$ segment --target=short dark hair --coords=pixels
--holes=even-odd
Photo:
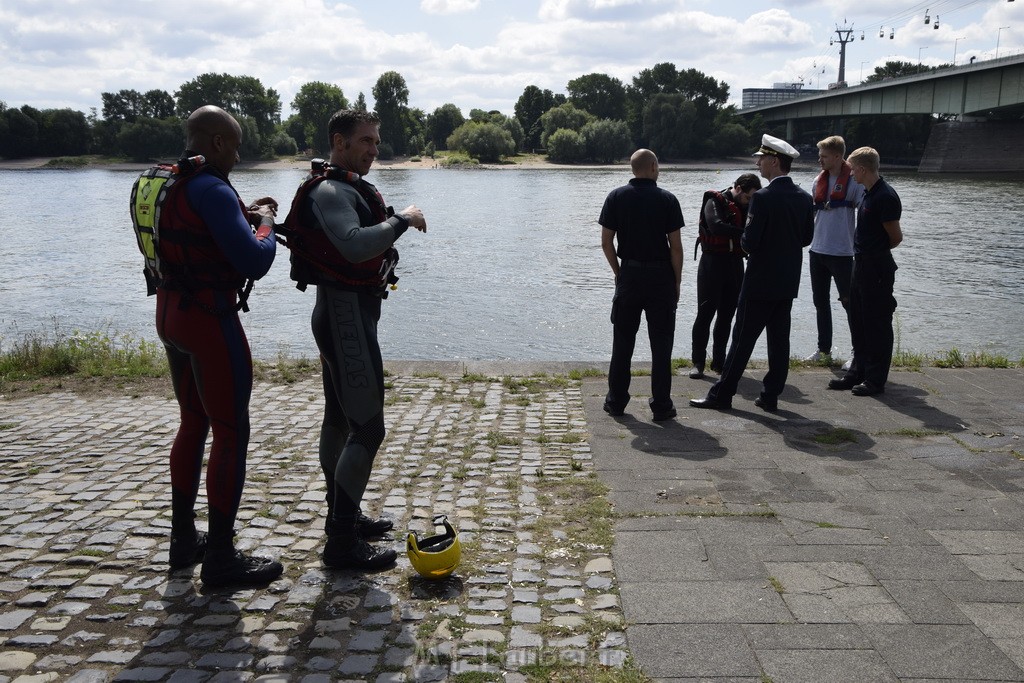
[[[360,123],[368,123],[376,125],[380,125],[380,118],[375,112],[347,109],[341,109],[334,113],[330,120],[328,130],[328,149],[332,148],[334,135],[339,133],[344,137],[349,137]]]
[[[746,192],[752,189],[761,189],[762,186],[759,178],[754,173],[746,173],[741,175],[735,180],[734,185],[740,187],[742,191]]]
[[[781,154],[776,156],[778,157],[780,164],[780,168],[783,174],[788,174],[792,168],[793,158],[786,155]]]

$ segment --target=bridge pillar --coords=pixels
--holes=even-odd
[[[792,117],[786,120],[786,140],[788,141],[793,139],[795,134],[795,121]]]
[[[1024,172],[1024,156],[1019,151],[1024,148],[1024,121],[991,121],[945,122],[934,125],[919,166],[919,172]]]

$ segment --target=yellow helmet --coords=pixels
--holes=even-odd
[[[417,538],[416,533],[409,532],[407,539],[407,554],[414,569],[422,576],[428,579],[443,579],[450,575],[459,564],[461,556],[461,549],[457,532],[448,521],[446,515],[440,515],[434,518],[434,526],[444,526],[445,533],[428,537],[421,540]]]

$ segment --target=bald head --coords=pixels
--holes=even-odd
[[[235,134],[241,137],[241,128],[235,119],[227,112],[221,108],[213,105],[206,105],[195,110],[187,119],[186,126],[187,146],[191,149],[202,152],[201,146],[215,135]]]
[[[233,116],[221,108],[213,105],[206,105],[195,110],[186,121],[186,145],[188,149],[206,156],[207,160],[227,175],[238,160],[237,150],[241,143],[242,131],[240,126]]]
[[[630,159],[631,168],[633,175],[637,178],[657,179],[659,171],[657,156],[650,149],[639,149],[633,153]]]

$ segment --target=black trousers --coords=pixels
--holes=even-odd
[[[697,311],[692,330],[692,343],[691,358],[694,365],[703,369],[706,363],[708,340],[712,338],[712,367],[723,368],[730,331],[737,305],[744,270],[742,257],[738,255],[703,251],[698,265],[697,276]],[[714,319],[713,334],[710,325]]]
[[[897,267],[890,251],[875,255],[856,255],[851,290],[851,332],[854,351],[853,361],[846,377],[859,382],[865,382],[878,386],[884,386],[887,380],[893,353],[894,337],[892,322],[897,303],[893,294],[895,274]]]
[[[839,300],[846,311],[848,324],[850,324],[849,303],[853,265],[853,256],[838,256],[821,254],[811,251],[809,255],[809,270],[813,301],[816,311],[817,337],[817,350],[829,354],[832,348],[833,334],[831,300],[831,280],[835,280]]]
[[[766,332],[769,369],[763,380],[763,396],[776,397],[783,391],[788,374],[790,354],[790,338],[792,299],[768,300],[741,297],[738,304],[736,321],[732,335],[732,339],[721,378],[709,390],[707,397],[722,401],[729,401],[735,395],[737,387],[758,339],[762,332]]]
[[[650,404],[655,413],[673,408],[671,396],[671,355],[673,347],[677,301],[674,272],[668,262],[661,266],[655,267],[631,267],[624,264],[620,272],[612,305],[613,345],[609,371],[607,403],[614,408],[624,408],[630,400],[629,388],[631,362],[642,313],[646,316],[652,359],[651,386],[652,398]]]

